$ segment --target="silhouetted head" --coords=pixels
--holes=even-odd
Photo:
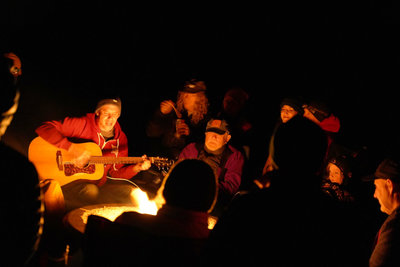
[[[194,159],[186,159],[177,163],[170,172],[166,178],[164,185],[163,194],[166,204],[172,206],[178,207],[191,210],[209,212],[213,207],[215,203],[217,194],[217,181],[212,169],[208,164],[200,160]]]
[[[8,54],[0,55],[0,138],[4,135],[13,118],[13,116],[17,110],[19,101],[20,95],[19,91],[17,87],[18,76],[20,75],[19,71],[14,70],[20,70],[20,68],[16,68],[15,60],[16,62],[18,58],[15,54],[9,53]],[[7,55],[11,55],[15,58],[14,60]]]
[[[319,126],[304,117],[296,116],[295,117],[279,127],[274,138],[274,160],[280,171],[294,173],[311,174],[315,174],[320,171],[325,157],[327,146],[327,136]]]
[[[10,70],[13,64],[12,60],[2,55],[0,55],[0,114],[6,111],[12,107],[14,103],[14,99],[16,94],[16,91],[15,80]]]

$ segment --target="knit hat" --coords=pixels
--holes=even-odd
[[[300,99],[296,98],[284,98],[281,103],[280,107],[281,107],[282,109],[283,105],[287,105],[291,107],[296,111],[302,116],[304,114],[303,103]]]
[[[195,93],[202,92],[206,91],[206,86],[204,82],[205,81],[200,81],[196,79],[191,79],[190,81],[186,81],[185,84],[179,91],[184,92],[191,93]]]
[[[211,210],[215,204],[217,193],[217,181],[213,171],[207,163],[197,159],[186,159],[177,163],[170,171],[166,179],[164,186],[163,195],[167,205],[169,205],[186,209],[206,212]]]
[[[346,179],[346,180],[352,177],[352,159],[350,156],[344,155],[338,155],[340,156],[332,157],[328,160],[328,163],[331,163],[337,166],[342,172]]]
[[[121,113],[121,102],[120,98],[111,98],[109,99],[103,99],[98,102],[96,107],[95,112],[96,112],[103,106],[108,104],[112,104],[117,106]]]

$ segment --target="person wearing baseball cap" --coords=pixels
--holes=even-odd
[[[232,198],[238,191],[240,185],[244,162],[244,156],[241,152],[228,143],[232,139],[229,129],[229,125],[225,120],[217,118],[213,118],[208,121],[205,131],[205,139],[201,142],[188,144],[181,152],[179,156],[179,160],[186,159],[199,159],[209,164],[213,170],[219,184],[218,199],[212,214],[218,216],[226,207]]]
[[[223,149],[224,149],[225,145],[228,143],[231,138],[230,132],[229,131],[229,127],[226,121],[224,120],[211,119],[207,124],[205,134],[205,148],[210,151],[217,151]]]
[[[379,202],[381,211],[389,215],[383,223],[376,236],[375,244],[369,260],[369,266],[400,266],[400,194],[400,160],[396,158],[385,158],[378,166],[374,174],[364,178],[365,181],[373,181],[375,186],[374,196]]]
[[[206,93],[207,87],[204,81],[196,79],[191,79],[184,82],[184,84],[178,88],[176,102],[169,99],[163,100],[149,121],[146,126],[146,135],[152,143],[152,146],[156,153],[161,154],[173,159],[177,159],[182,149],[189,143],[201,141],[205,126],[210,117],[209,104],[209,100]]]

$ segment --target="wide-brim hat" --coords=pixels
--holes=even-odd
[[[191,79],[190,81],[186,81],[184,85],[179,91],[189,93],[194,93],[205,92],[207,87],[206,86],[204,82],[196,79]]]

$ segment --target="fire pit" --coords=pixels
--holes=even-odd
[[[81,233],[84,233],[88,217],[91,215],[95,215],[103,217],[113,221],[120,215],[125,212],[131,211],[140,212],[140,207],[132,205],[110,204],[103,204],[99,205],[84,206],[86,207],[76,209],[68,213],[65,218],[66,222],[73,228]],[[208,221],[208,228],[212,230],[217,220],[217,218],[213,216],[209,216]]]
[[[102,204],[96,205],[87,206],[73,210],[66,215],[65,219],[68,224],[76,230],[80,232],[80,233],[84,233],[88,217],[91,215],[95,215],[103,217],[108,219],[114,221],[118,216],[127,211],[134,211],[139,212],[139,207],[132,205],[110,204]]]

